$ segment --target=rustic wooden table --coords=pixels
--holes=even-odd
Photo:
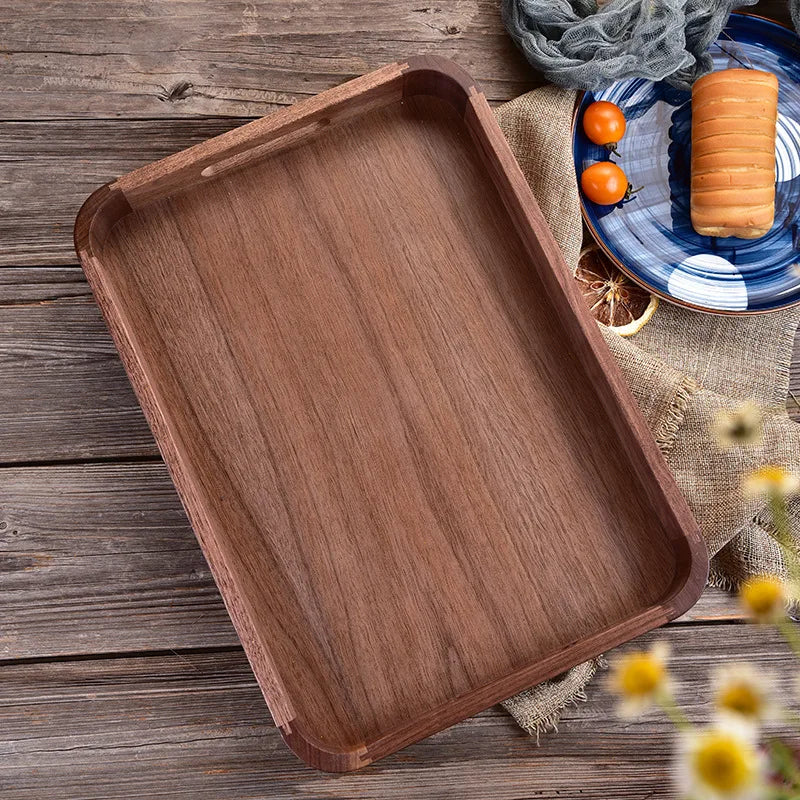
[[[589,690],[589,703],[565,711],[559,734],[543,736],[540,748],[496,707],[355,774],[329,775],[312,771],[290,754],[275,730],[72,250],[72,225],[79,203],[96,186],[131,169],[413,52],[433,52],[456,59],[480,81],[492,102],[508,100],[536,83],[502,30],[495,1],[463,0],[426,5],[427,0],[342,0],[336,3],[175,0],[15,2],[0,6],[0,577],[0,791],[7,800],[58,798],[413,798],[668,797],[671,729],[656,715],[635,723],[617,721],[609,698],[597,682]],[[774,631],[741,624],[735,602],[721,592],[708,592],[691,613],[654,635],[671,643],[684,701],[695,719],[708,717],[703,690],[710,665],[735,658],[750,658],[779,673],[788,688],[792,661]],[[760,3],[759,12],[786,20],[782,2]],[[800,388],[800,363],[796,359],[792,384]]]

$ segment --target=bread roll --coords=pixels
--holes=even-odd
[[[702,235],[751,239],[761,237],[769,231],[774,220],[775,180],[775,143],[777,112],[778,82],[772,73],[748,69],[730,69],[711,73],[697,80],[692,89],[691,221],[695,230]]]

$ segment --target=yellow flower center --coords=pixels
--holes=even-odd
[[[783,467],[768,465],[760,468],[753,473],[754,477],[776,487],[781,487],[788,476],[788,473]]]
[[[782,583],[778,579],[768,576],[762,576],[748,581],[742,586],[740,594],[743,604],[756,617],[765,617],[780,613],[784,606],[784,591]]]
[[[733,793],[746,787],[753,782],[756,776],[755,754],[747,744],[732,736],[722,733],[709,733],[704,735],[693,756],[693,767],[698,779],[708,787],[720,793]]]
[[[721,690],[717,698],[717,703],[720,708],[736,713],[745,717],[754,718],[760,716],[763,704],[761,696],[751,685],[744,683],[732,683]]]
[[[745,479],[743,486],[745,494],[753,496],[766,494],[773,501],[783,500],[786,496],[796,494],[800,489],[800,477],[791,473],[779,466],[768,465],[760,468],[749,474]]]
[[[619,677],[619,687],[622,694],[633,697],[640,697],[649,695],[655,692],[663,683],[666,671],[663,663],[647,652],[629,654],[620,666]]]

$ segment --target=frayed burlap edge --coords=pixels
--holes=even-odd
[[[788,571],[785,559],[775,526],[767,516],[768,510],[764,508],[754,516],[712,560],[708,581],[708,585],[730,592],[736,592],[746,580],[754,575],[768,573],[783,579],[788,578]],[[739,540],[746,540],[745,531],[751,536],[760,536],[763,543],[760,549],[768,551],[768,557],[761,551],[759,559],[753,559]],[[790,506],[790,519],[796,519],[798,512],[797,501],[793,501]]]
[[[564,708],[588,701],[585,688],[599,670],[605,669],[607,665],[603,655],[580,664],[557,677],[522,692],[508,699],[501,704],[527,733],[535,738],[538,746],[541,733],[557,732],[560,718]]]
[[[699,384],[689,376],[684,376],[677,388],[674,396],[669,404],[666,417],[658,428],[653,433],[657,444],[661,452],[665,455],[671,451],[681,427],[685,420],[687,410],[692,397],[700,388]]]
[[[790,388],[791,380],[791,360],[775,362],[773,367],[778,378],[774,383],[775,389],[775,402],[783,404],[788,394],[797,404],[800,399],[795,397]],[[787,317],[786,323],[781,330],[781,349],[789,352],[793,351],[798,329],[798,321],[791,317]],[[783,408],[781,413],[787,414]]]

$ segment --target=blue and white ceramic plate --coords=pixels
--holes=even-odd
[[[748,240],[700,236],[691,228],[690,211],[691,95],[664,84],[638,79],[624,80],[601,92],[586,92],[574,116],[573,147],[577,175],[589,164],[608,158],[605,148],[592,144],[581,130],[582,110],[594,100],[610,100],[622,108],[627,120],[627,132],[618,147],[623,156],[617,160],[634,186],[645,186],[635,197],[615,207],[600,206],[581,198],[583,216],[598,243],[624,272],[654,293],[691,308],[719,313],[745,314],[769,311],[800,303],[800,40],[793,31],[767,19],[735,13],[718,40],[710,49],[716,69],[750,67],[775,73],[780,84],[776,150],[777,172],[775,222],[770,232],[760,239]]]

